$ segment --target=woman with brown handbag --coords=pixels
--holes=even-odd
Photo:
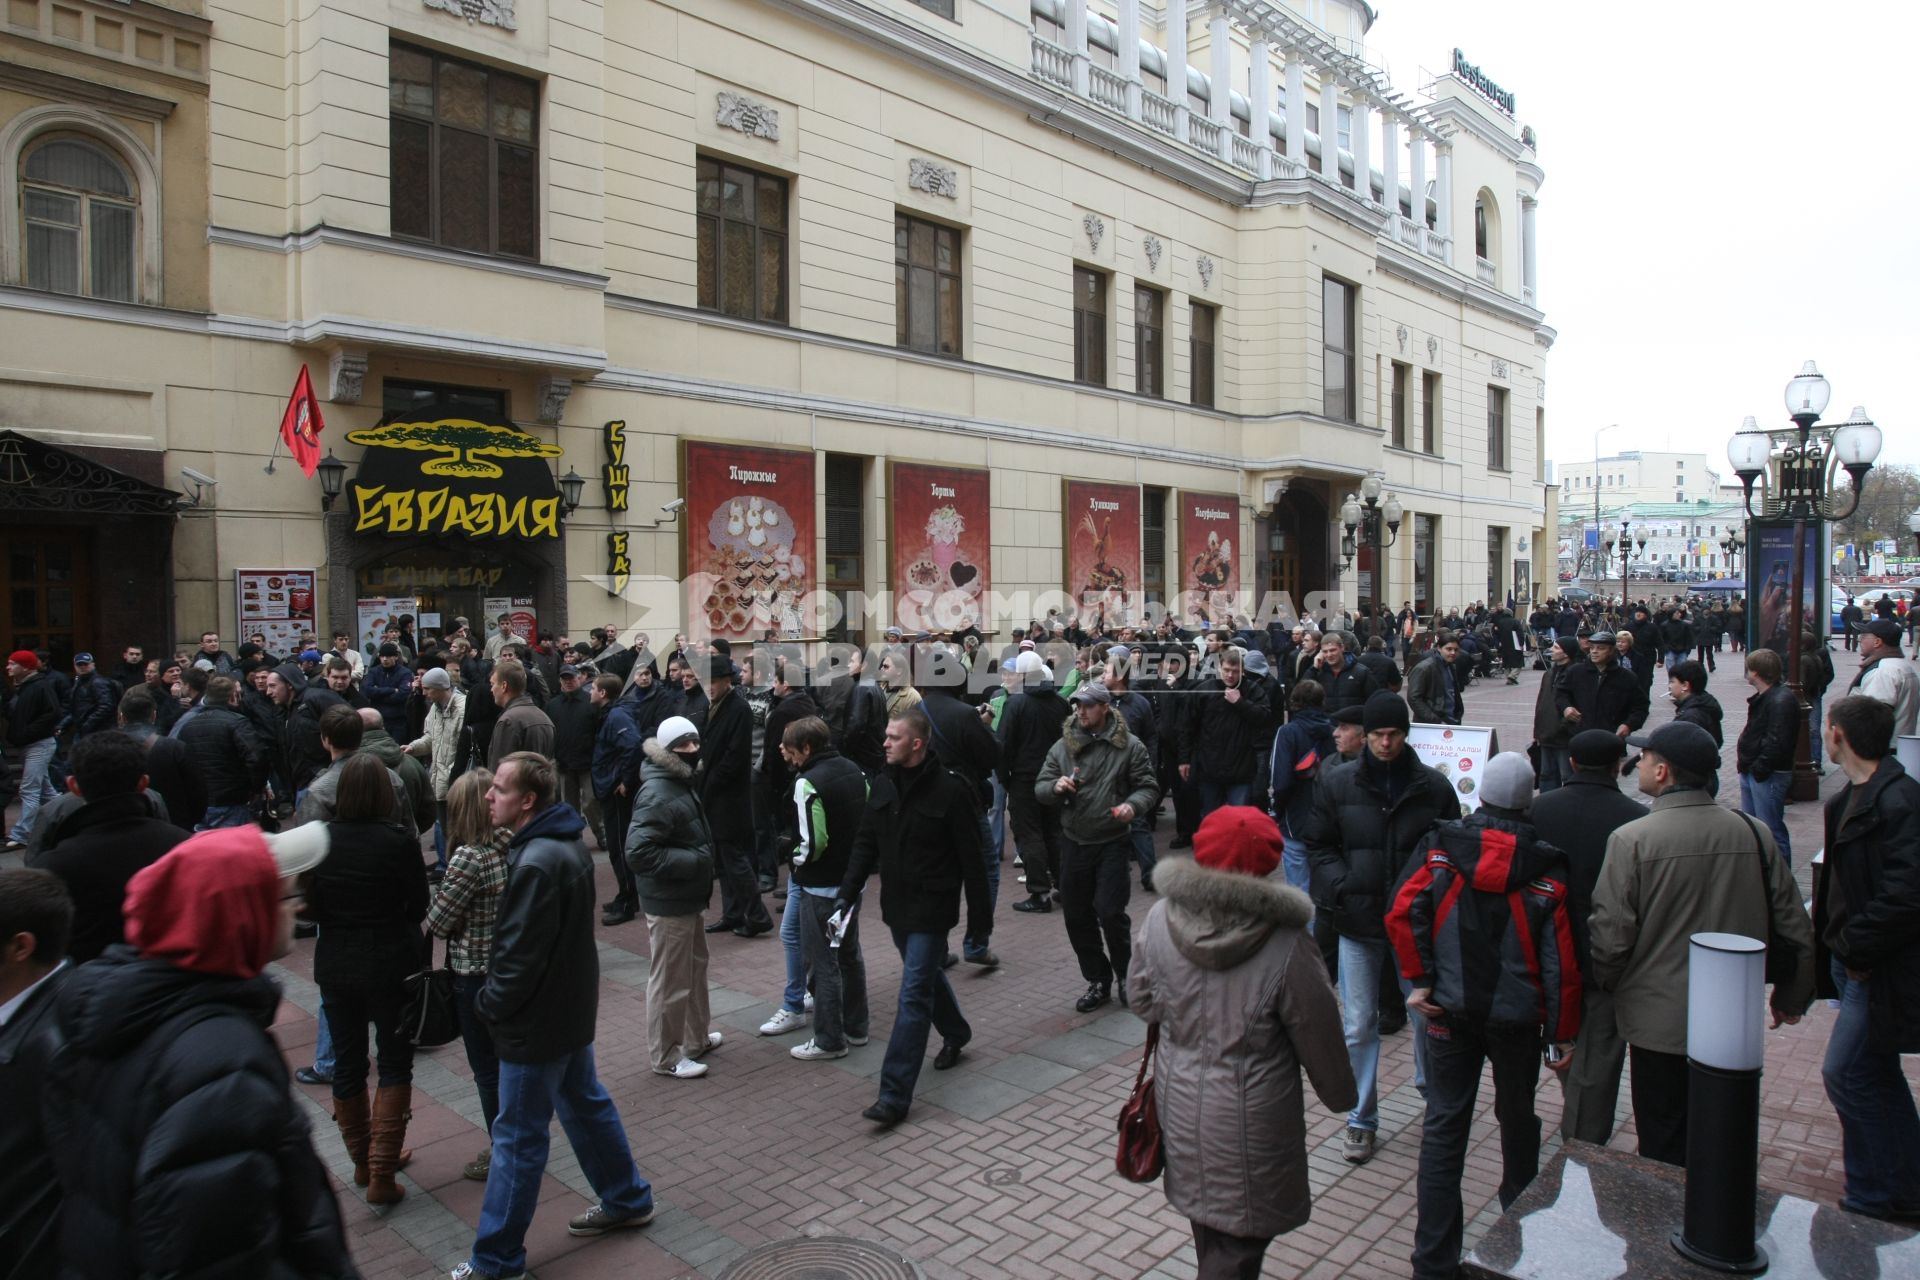
[[[1357,1093],[1344,1042],[1339,1007],[1318,950],[1306,938],[1313,907],[1305,894],[1273,876],[1282,859],[1282,838],[1271,818],[1251,807],[1225,807],[1208,816],[1194,836],[1193,859],[1168,857],[1155,865],[1156,902],[1136,935],[1128,987],[1131,1009],[1159,1030],[1154,1096],[1161,1131],[1167,1201],[1193,1224],[1199,1280],[1255,1280],[1272,1238],[1306,1223],[1310,1210],[1301,1073],[1304,1069],[1322,1106],[1341,1113],[1355,1105]]]

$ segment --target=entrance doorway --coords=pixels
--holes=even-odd
[[[0,622],[8,652],[46,650],[55,669],[69,669],[75,651],[84,651],[93,646],[91,532],[84,529],[64,529],[41,526],[26,528],[0,526]]]
[[[529,602],[537,599],[538,574],[535,568],[478,542],[464,542],[458,549],[429,543],[392,551],[355,570],[356,602],[386,601],[380,609],[357,608],[356,613],[367,613],[367,620],[356,619],[356,644],[367,642],[361,632],[378,620],[374,615],[413,613],[416,634],[422,647],[434,643],[460,616],[469,619],[476,648],[482,647],[494,629],[488,601]],[[496,603],[492,613],[533,611],[537,606]],[[550,626],[536,623],[544,634]]]
[[[1305,613],[1309,596],[1327,591],[1330,576],[1328,556],[1329,538],[1328,509],[1319,495],[1303,487],[1291,487],[1276,504],[1271,514],[1259,521],[1261,535],[1257,572],[1262,589],[1277,598],[1283,593],[1294,615]]]

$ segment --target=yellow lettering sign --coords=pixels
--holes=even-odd
[[[560,534],[560,498],[509,498],[497,492],[463,496],[446,487],[424,490],[398,490],[354,484],[355,533],[457,533],[470,537],[515,536],[526,538],[557,538]]]

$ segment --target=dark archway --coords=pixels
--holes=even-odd
[[[490,595],[531,595],[541,635],[568,633],[568,603],[564,537],[520,541],[467,539],[451,536],[403,538],[353,533],[351,519],[342,511],[327,514],[329,565],[328,603],[330,628],[355,634],[361,577],[386,565],[415,567],[425,612],[463,613],[478,627],[483,626],[479,602]],[[380,594],[399,593],[408,574],[392,575]]]
[[[1317,484],[1294,481],[1270,512],[1259,520],[1256,565],[1258,592],[1287,594],[1296,613],[1305,609],[1309,596],[1328,591],[1334,579],[1332,571],[1329,508]]]

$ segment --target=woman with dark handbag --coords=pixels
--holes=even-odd
[[[1310,1080],[1322,1106],[1343,1113],[1358,1100],[1336,999],[1319,953],[1304,931],[1314,911],[1306,894],[1272,875],[1282,862],[1282,838],[1272,818],[1250,807],[1225,807],[1208,816],[1194,837],[1194,858],[1167,857],[1155,865],[1156,902],[1136,935],[1128,987],[1132,1011],[1158,1028],[1153,1100],[1159,1123],[1168,1203],[1192,1222],[1200,1280],[1255,1280],[1272,1238],[1306,1223],[1310,1210],[1301,1072]]]
[[[475,1011],[475,999],[486,978],[500,899],[507,881],[506,851],[509,832],[492,827],[486,797],[493,775],[481,767],[463,774],[449,789],[447,797],[447,841],[452,850],[446,872],[426,916],[429,934],[446,940],[446,967],[452,971],[460,1031],[489,1134],[498,1112],[499,1063],[488,1028]],[[463,1168],[463,1177],[484,1183],[490,1170],[491,1144]]]
[[[374,755],[356,754],[342,760],[334,815],[328,824],[332,853],[310,876],[304,918],[321,926],[313,967],[336,1050],[333,1083],[336,1122],[354,1166],[355,1184],[365,1188],[369,1204],[393,1204],[404,1196],[393,1177],[411,1154],[403,1151],[410,1101],[414,1048],[401,1027],[407,977],[421,970],[424,953],[421,923],[427,908],[428,888],[419,846],[400,823],[390,771]],[[370,1103],[368,1095],[369,1021],[374,1025],[378,1086]]]

